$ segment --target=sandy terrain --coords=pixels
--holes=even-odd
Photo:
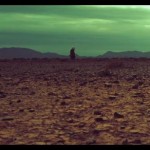
[[[0,64],[0,144],[38,144],[43,145],[47,144],[84,145],[94,144],[98,145],[105,144],[150,144],[150,64],[150,60],[134,59],[127,59],[117,60],[113,59],[107,60],[79,60],[75,62],[70,62],[69,60],[31,61],[1,61]]]

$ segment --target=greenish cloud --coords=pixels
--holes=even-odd
[[[148,51],[150,50],[150,43],[149,41],[150,37],[149,33],[150,29],[150,6],[145,6],[141,5],[135,6],[127,6],[123,5],[119,6],[111,5],[112,6],[104,5],[65,5],[47,5],[49,6],[43,5],[39,6],[27,5],[13,6],[4,5],[0,7],[0,47],[12,47],[12,46],[33,48],[34,49],[43,52],[54,52],[67,55],[69,51],[72,46],[76,47],[76,51],[79,55],[96,56],[111,50],[114,51],[137,50]]]

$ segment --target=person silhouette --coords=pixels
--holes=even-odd
[[[75,54],[75,48],[73,48],[75,47],[71,48],[70,53],[70,58],[71,60],[75,60],[76,55]]]

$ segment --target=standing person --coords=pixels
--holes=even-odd
[[[75,48],[73,48],[75,47],[71,48],[70,53],[70,58],[71,60],[75,60],[75,56],[76,58],[75,53]]]

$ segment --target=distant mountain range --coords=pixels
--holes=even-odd
[[[19,48],[14,47],[10,48],[0,48],[0,59],[6,59],[21,58],[66,58],[69,56],[61,55],[60,55],[56,53],[42,53],[32,49],[26,48]]]
[[[69,58],[69,53],[68,51],[68,56],[62,55],[55,53],[47,52],[49,53],[42,53],[32,49],[26,48],[10,47],[12,48],[0,48],[0,59],[5,59],[22,58],[30,58],[28,59],[33,58]],[[150,58],[150,52],[131,51],[120,52],[116,52],[108,51],[109,52],[104,53],[106,54],[100,55],[94,58],[140,58],[141,57]],[[76,56],[79,58],[90,58],[88,57],[82,56],[82,57],[78,55]],[[93,58],[95,57],[91,57]]]
[[[109,52],[104,53],[106,54],[100,55],[99,54],[98,58],[142,58],[140,57],[150,58],[150,52],[145,52],[135,51],[131,51],[117,52],[107,51]]]

